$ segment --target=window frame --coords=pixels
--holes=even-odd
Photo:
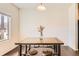
[[[10,23],[11,21],[11,16],[5,13],[1,12],[0,13],[0,14],[8,17],[7,22],[7,28],[8,26],[7,31],[8,29],[8,33],[7,36],[8,34],[8,39],[4,39],[0,40],[0,42],[5,40],[9,40],[11,35],[10,36],[10,31],[11,27],[10,29],[11,25]]]

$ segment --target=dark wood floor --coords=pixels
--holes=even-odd
[[[67,46],[62,46],[61,51],[61,55],[64,56],[79,56],[79,52],[75,52],[74,50]],[[8,53],[3,56],[18,56],[18,47]]]

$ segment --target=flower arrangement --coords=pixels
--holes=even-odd
[[[40,33],[41,38],[43,35],[43,31],[45,27],[44,28],[41,24],[38,29],[38,33],[39,31]]]

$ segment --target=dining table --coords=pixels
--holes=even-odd
[[[33,45],[51,45],[55,48],[52,49],[54,49],[54,53],[58,56],[61,56],[61,45],[64,45],[63,41],[62,41],[59,39],[55,37],[56,38],[52,37],[47,37],[49,38],[26,38],[20,41],[16,42],[15,41],[15,45],[18,45],[19,47],[18,53],[20,57],[21,55],[22,57],[22,48],[23,50],[22,46],[25,45],[26,50],[25,48],[25,56],[27,54],[28,50],[27,49],[29,44],[29,48],[30,49],[32,48],[30,46]]]

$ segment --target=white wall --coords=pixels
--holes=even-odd
[[[77,39],[78,41],[77,33],[78,35],[77,27],[78,13],[78,11],[77,4],[73,4],[75,3],[71,4],[68,4],[67,6],[63,4],[58,5],[54,6],[56,5],[52,5],[52,7],[47,9],[46,11],[42,12],[38,11],[34,9],[21,9],[20,12],[20,32],[21,36],[19,36],[23,39],[27,37],[39,37],[39,31],[38,33],[37,28],[41,23],[44,27],[45,25],[44,33],[44,37],[57,37],[65,43],[65,45],[67,45],[74,49],[75,50],[77,50],[77,44],[78,46]]]
[[[51,8],[47,8],[47,10],[43,12],[38,11],[34,9],[21,9],[20,12],[20,32],[21,36],[19,36],[23,39],[27,37],[39,37],[40,34],[39,33],[37,30],[37,27],[42,24],[44,27],[45,25],[44,33],[44,37],[56,37],[63,41],[66,45],[67,44],[68,34],[68,9],[69,5],[68,7],[63,4],[57,4],[59,5],[54,6],[56,5],[53,6],[53,4]]]
[[[0,12],[6,13],[6,14],[10,15],[12,19],[11,20],[11,39],[3,41],[0,42],[0,55],[3,55],[9,51],[16,47],[15,42],[18,41],[19,35],[19,20],[18,15],[19,17],[18,12],[18,8],[17,8],[11,4],[6,3],[8,4],[4,3],[1,3],[3,4],[0,4]]]
[[[78,26],[78,22],[77,24],[78,16],[78,8],[77,4],[71,4],[70,8],[69,9],[69,30],[68,35],[69,39],[67,41],[69,46],[75,50],[77,50],[78,46],[77,39],[78,41],[78,30],[77,32]]]

